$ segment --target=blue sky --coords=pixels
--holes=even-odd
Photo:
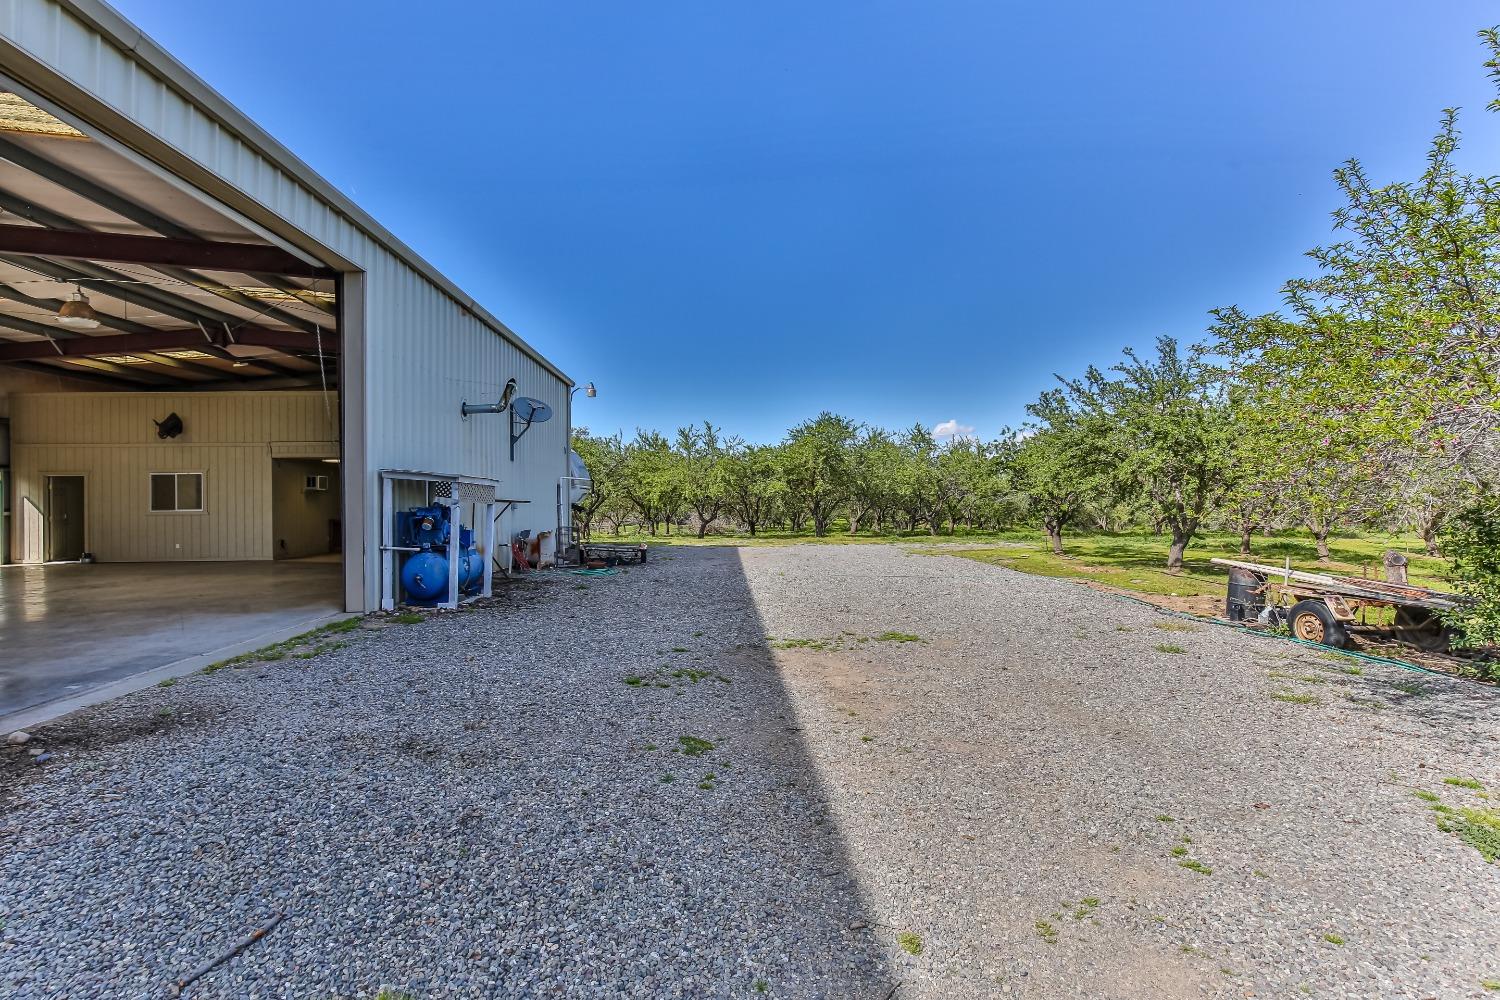
[[[252,7],[187,0],[115,0],[124,13],[581,382],[597,382],[598,399],[577,401],[575,421],[606,432],[710,420],[755,441],[826,408],[887,426],[954,421],[991,437],[1053,380],[1165,333],[1195,339],[1214,305],[1274,308],[1282,280],[1307,268],[1301,253],[1329,236],[1332,167],[1357,155],[1377,180],[1415,175],[1443,106],[1464,106],[1469,169],[1499,174],[1500,118],[1482,111],[1491,96],[1474,30],[1500,20],[1493,3],[1338,0],[1242,4],[921,2],[701,3],[260,0]]]

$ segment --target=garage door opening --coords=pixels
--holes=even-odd
[[[5,500],[6,564],[0,567],[0,719],[159,668],[325,620],[343,610],[343,506],[338,275],[269,240],[238,217],[99,137],[87,135],[0,83],[0,405],[0,476]]]

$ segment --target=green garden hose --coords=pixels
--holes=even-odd
[[[1449,678],[1453,675],[1396,659],[1332,647],[1320,643],[1299,639],[1293,636],[1266,632],[1254,632],[1254,634],[1275,638],[1326,651],[1331,651],[1360,660],[1399,667],[1403,669]],[[1216,618],[1163,608],[1150,602],[1123,594],[1101,591],[1111,596],[1147,607],[1163,614],[1204,623],[1239,629],[1248,632],[1253,632],[1246,626]]]

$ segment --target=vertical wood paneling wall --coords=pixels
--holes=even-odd
[[[364,459],[343,469],[346,508],[356,511],[346,526],[346,578],[349,610],[373,610],[379,602],[379,470],[403,469],[497,479],[505,497],[530,500],[506,516],[505,532],[555,528],[557,479],[567,474],[569,382],[514,334],[232,107],[111,9],[93,0],[10,0],[0,4],[0,65],[62,109],[267,231],[353,274],[361,274],[360,322],[343,331],[345,359],[361,358],[343,374],[361,381],[346,391],[348,447]],[[516,377],[520,392],[553,406],[553,421],[534,427],[509,459],[509,417],[491,415],[459,420],[462,399],[493,401],[510,377]],[[455,205],[453,225],[463,225],[462,205]]]
[[[230,392],[222,393],[74,393],[11,396],[12,463],[16,519],[13,547],[18,562],[41,561],[47,475],[85,476],[85,547],[102,561],[255,560],[273,558],[271,459],[276,446],[291,442],[301,454],[337,455],[337,395],[316,392]],[[151,472],[203,472],[205,512],[158,513],[149,511]],[[182,418],[185,432],[173,440],[158,439],[154,422],[174,412]]]

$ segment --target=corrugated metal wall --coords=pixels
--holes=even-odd
[[[364,273],[360,328],[345,330],[345,357],[364,362],[362,386],[347,386],[346,447],[364,458],[360,467],[345,468],[345,495],[359,491],[366,517],[348,546],[348,573],[363,573],[365,593],[350,592],[349,603],[375,608],[379,536],[378,471],[402,469],[500,479],[504,496],[531,500],[507,519],[506,530],[555,528],[555,483],[567,472],[568,384],[439,276],[424,272],[418,258],[372,221],[340,209],[337,196],[312,175],[297,176],[289,158],[248,123],[227,128],[240,117],[106,7],[88,0],[9,0],[0,6],[0,35],[10,46],[0,53],[13,73],[19,64],[35,63],[38,93],[187,180],[251,220],[301,246],[316,244]],[[518,380],[520,393],[546,401],[556,413],[552,422],[534,427],[518,447],[514,464],[508,459],[508,416],[478,416],[462,422],[458,410],[462,399],[493,401],[511,376]],[[461,208],[455,206],[454,225],[462,225]]]
[[[334,456],[337,451],[337,399],[318,392],[234,393],[73,393],[11,396],[12,468],[19,562],[42,560],[42,522],[46,506],[46,475],[81,475],[86,478],[85,546],[103,561],[262,560],[273,556],[271,458],[279,443],[292,443],[299,452]],[[154,513],[149,510],[150,472],[204,472],[205,513]],[[158,439],[154,423],[173,411],[183,419],[184,432],[175,439]]]

